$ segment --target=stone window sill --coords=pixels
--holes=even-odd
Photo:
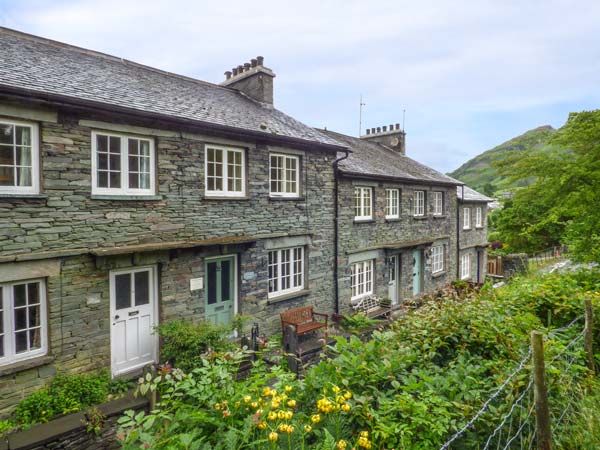
[[[481,230],[485,227],[481,226],[476,226],[475,229],[480,230]]]
[[[432,273],[431,277],[434,278],[438,278],[446,275],[446,271],[444,270],[442,270],[442,271],[434,273]]]
[[[376,221],[373,219],[354,219],[353,223],[355,224],[368,223],[373,223]]]
[[[303,202],[307,199],[303,196],[292,197],[276,196],[269,196],[269,201],[292,201]]]
[[[305,296],[310,294],[311,293],[310,289],[305,289],[298,291],[294,292],[269,299],[268,298],[267,304],[269,305],[276,304],[289,300],[299,297]]]
[[[446,219],[449,217],[446,215],[433,215],[432,217],[435,219]]]
[[[45,355],[30,359],[16,362],[5,366],[0,366],[0,377],[6,376],[45,365],[52,363],[54,361],[54,357],[50,355]]]
[[[427,220],[429,217],[425,215],[426,216],[413,216],[411,217],[415,220]]]
[[[462,228],[462,231],[471,231],[472,228]]]
[[[247,196],[208,196],[204,195],[203,200],[227,201],[249,201],[251,197]]]
[[[92,194],[91,197],[92,200],[98,200],[121,201],[154,201],[163,200],[164,196],[160,195],[104,195]]]
[[[385,221],[388,222],[397,222],[401,221],[401,218],[399,217],[391,217],[387,218],[386,216]]]
[[[12,199],[10,198],[19,199],[47,199],[49,195],[43,194],[18,194],[0,193],[0,199]]]

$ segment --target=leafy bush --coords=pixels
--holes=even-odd
[[[161,339],[161,358],[165,361],[185,371],[189,371],[202,365],[202,354],[208,350],[221,351],[233,348],[230,338],[232,331],[231,327],[218,326],[208,322],[193,323],[181,320],[174,320],[158,326],[157,330]]]
[[[15,409],[14,416],[17,424],[21,427],[27,427],[34,424],[46,422],[59,415],[77,412],[89,406],[104,402],[108,397],[110,378],[105,371],[95,374],[57,375],[48,386],[33,393],[20,402]]]
[[[149,414],[131,412],[121,419],[124,448],[186,449],[291,448],[319,449],[358,448],[438,449],[449,435],[465,424],[514,369],[527,349],[531,329],[546,330],[566,325],[583,312],[583,298],[592,297],[596,313],[600,315],[600,271],[583,271],[578,273],[520,277],[498,290],[486,285],[478,292],[460,283],[448,290],[448,297],[431,296],[422,307],[406,314],[385,331],[376,331],[366,343],[357,338],[338,338],[331,357],[310,368],[301,381],[278,364],[268,368],[259,358],[248,378],[237,381],[237,370],[245,354],[239,352],[203,355],[195,369],[188,373],[167,369],[154,378],[149,374],[140,386],[140,392],[158,391],[158,408]],[[547,340],[549,389],[554,409],[561,410],[573,394],[585,388],[587,373],[578,348],[565,349],[565,344],[581,331],[581,324],[561,333],[562,340]],[[515,396],[529,380],[530,372],[525,370],[513,379],[498,401],[455,448],[477,449],[513,402]],[[584,405],[587,416],[581,414],[577,424],[560,432],[574,433],[572,438],[565,437],[564,448],[596,448],[593,435],[585,427],[597,430],[599,418],[597,399],[589,398]],[[568,367],[552,360],[564,350],[573,361]],[[599,329],[594,337],[600,349]],[[348,391],[350,398],[337,399]]]
[[[0,437],[4,436],[10,432],[15,428],[15,424],[10,420],[0,420]]]
[[[365,313],[361,312],[343,317],[341,323],[342,328],[346,330],[351,333],[360,333],[371,329],[375,327],[379,324],[381,324],[381,321],[368,317]]]

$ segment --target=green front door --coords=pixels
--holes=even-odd
[[[206,278],[205,319],[213,323],[225,325],[231,323],[234,313],[234,304],[236,292],[235,285],[236,276],[235,271],[236,266],[235,261],[235,256],[227,256],[227,257],[208,259],[205,266],[206,274]]]

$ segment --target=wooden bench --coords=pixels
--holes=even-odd
[[[387,317],[391,311],[391,307],[381,305],[381,300],[375,295],[365,297],[361,298],[357,303],[351,305],[355,312],[361,312],[365,313],[368,317],[372,318]]]
[[[289,325],[293,326],[295,331],[296,335],[300,336],[322,328],[327,329],[328,323],[328,318],[327,314],[314,312],[312,305],[307,307],[302,307],[288,310],[280,314],[282,326],[282,330],[285,334],[285,327]],[[319,321],[317,317],[324,319]]]

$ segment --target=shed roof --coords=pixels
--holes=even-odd
[[[143,113],[191,122],[203,126],[242,130],[267,137],[304,141],[315,144],[341,146],[338,142],[276,109],[258,102],[231,88],[167,72],[120,58],[0,27],[0,91],[50,99],[57,98],[84,101],[92,105],[115,107],[134,113]]]
[[[486,196],[465,185],[457,187],[457,195],[458,199],[463,201],[482,202],[488,203],[494,201],[494,199]],[[464,187],[464,199],[462,193]]]

